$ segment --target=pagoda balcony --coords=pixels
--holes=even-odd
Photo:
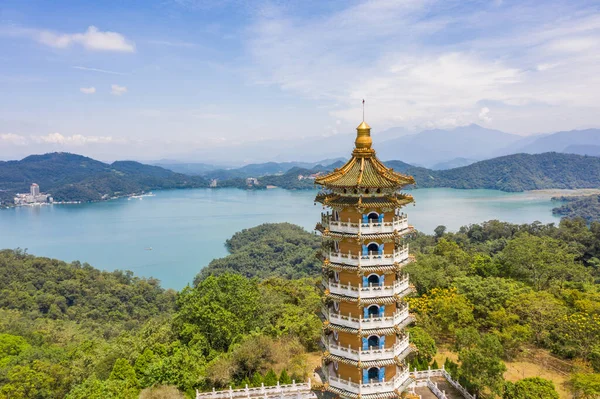
[[[392,221],[386,221],[370,220],[366,222],[336,221],[333,218],[331,214],[322,214],[321,224],[327,229],[332,232],[355,234],[359,234],[363,235],[368,234],[393,233],[395,231],[403,231],[409,228],[408,220],[406,215],[398,216],[393,217]]]
[[[409,311],[408,304],[406,304],[401,308],[396,310],[392,316],[385,316],[371,315],[371,317],[366,318],[362,316],[356,317],[351,314],[345,315],[338,313],[331,312],[327,307],[322,308],[323,315],[330,324],[362,330],[388,328],[392,328],[398,325],[405,325],[410,316]]]
[[[381,380],[383,381],[371,380],[366,384],[359,381],[345,380],[334,376],[328,375],[330,373],[325,373],[326,379],[330,386],[342,390],[357,394],[361,396],[375,394],[380,394],[386,392],[393,392],[401,388],[410,378],[408,368],[395,375],[390,381]]]
[[[401,280],[394,281],[392,285],[385,285],[371,284],[368,286],[364,286],[360,284],[356,286],[349,284],[342,284],[331,279],[324,281],[324,287],[329,290],[330,293],[356,298],[360,298],[364,299],[371,298],[375,298],[385,296],[393,296],[395,295],[402,296],[409,292],[410,285],[409,282],[409,276],[405,275]]]
[[[322,342],[325,348],[330,354],[362,362],[397,358],[402,361],[412,351],[412,347],[410,346],[408,333],[402,340],[394,344],[393,347],[387,348],[379,348],[371,347],[367,350],[359,350],[348,347],[341,346],[337,344],[328,342],[326,338],[322,337]]]
[[[390,265],[397,263],[402,263],[408,261],[409,257],[409,245],[404,245],[401,249],[395,250],[391,253],[384,253],[380,254],[375,252],[363,255],[352,254],[351,252],[346,253],[336,252],[330,252],[327,257],[331,263],[338,263],[355,266],[367,266]]]

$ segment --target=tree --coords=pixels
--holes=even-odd
[[[116,360],[108,380],[126,381],[128,386],[137,386],[138,383],[135,370],[126,359],[122,358]]]
[[[287,384],[291,384],[292,382],[292,380],[285,369],[283,369],[279,377],[279,380],[280,384],[284,385]]]
[[[550,293],[543,291],[531,292],[519,294],[510,300],[507,305],[509,312],[516,314],[519,318],[521,324],[530,326],[536,343],[541,344],[547,341],[550,331],[556,327],[562,318],[567,312],[566,307]]]
[[[521,293],[530,291],[531,289],[521,283],[509,279],[493,277],[483,278],[479,276],[470,276],[466,277],[459,277],[454,281],[459,293],[464,295],[473,304],[474,310],[474,316],[485,323],[488,318],[490,312],[496,311],[504,308],[509,300]]]
[[[0,334],[0,360],[6,357],[11,356],[16,356],[29,347],[29,345],[24,337],[8,334]]]
[[[473,311],[473,305],[462,295],[457,293],[456,288],[444,289],[433,288],[428,294],[425,294],[418,298],[408,298],[411,309],[417,313],[418,320],[424,328],[431,334],[437,336],[446,336],[454,333],[457,328],[468,326],[474,322]]]
[[[502,347],[496,336],[490,334],[486,334],[481,337],[476,344],[469,348],[465,348],[459,352],[460,370],[460,376],[467,380],[470,387],[480,396],[481,390],[488,389],[495,394],[500,394],[503,386],[503,374],[507,368],[501,360],[502,351]]]
[[[252,375],[251,384],[251,386],[254,387],[260,387],[263,382],[263,378],[261,374],[257,371]]]
[[[527,399],[534,398],[555,399],[559,399],[559,395],[551,381],[537,377],[530,378],[527,378],[520,380],[515,383],[509,382],[505,382],[504,392],[502,398],[505,399]]]
[[[543,236],[539,237],[527,233],[523,233],[510,241],[498,257],[503,275],[523,281],[531,285],[537,290],[548,288],[552,280],[560,281],[573,280],[582,281],[588,279],[588,274],[582,266],[575,263],[576,254],[563,242],[552,238]]]
[[[272,386],[277,385],[278,379],[273,369],[270,369],[267,373],[264,378],[264,385],[267,386]]]
[[[419,327],[413,327],[409,329],[410,342],[416,346],[417,350],[417,361],[429,363],[433,357],[437,352],[435,341],[423,328]]]
[[[443,236],[447,229],[446,226],[443,225],[439,225],[434,229],[435,237],[439,239],[440,238]]]
[[[185,287],[176,301],[179,309],[175,317],[176,328],[185,341],[189,341],[197,334],[202,334],[207,338],[210,346],[216,350],[226,351],[235,339],[242,334],[247,333],[262,324],[263,309],[267,306],[262,301],[256,280],[251,280],[235,274],[225,274],[218,276],[211,276],[200,282],[196,288]]]
[[[600,315],[578,312],[565,315],[561,319],[556,332],[556,340],[562,343],[560,350],[569,355],[579,356],[585,360],[592,360],[591,357],[594,352],[600,352],[600,344],[599,340],[600,334]]]
[[[596,373],[576,373],[571,376],[570,385],[575,399],[597,399],[600,395],[600,374]]]

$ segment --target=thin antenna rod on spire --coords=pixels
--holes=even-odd
[[[365,117],[365,101],[363,98],[362,102],[363,112],[363,117],[362,119],[364,123]]]

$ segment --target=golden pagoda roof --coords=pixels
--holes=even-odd
[[[326,175],[319,177],[315,180],[315,184],[333,188],[396,188],[411,184],[415,184],[414,178],[394,171],[390,168],[388,168],[377,158],[373,149],[371,149],[372,141],[370,134],[370,126],[363,121],[357,128],[357,137],[355,141],[355,149],[352,154],[352,158],[343,166]]]
[[[352,158],[343,166],[326,175],[315,179],[315,183],[326,187],[343,188],[361,187],[362,188],[391,188],[400,187],[411,184],[416,184],[412,176],[403,175],[388,168],[380,161],[376,157],[373,150],[364,156],[356,156],[356,150],[353,154]]]
[[[412,195],[397,193],[381,197],[374,197],[344,196],[334,193],[319,193],[314,200],[321,203],[325,206],[335,207],[333,206],[346,207],[355,206],[362,209],[373,207],[392,208],[403,206],[414,202]]]

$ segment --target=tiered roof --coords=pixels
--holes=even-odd
[[[373,149],[371,149],[372,141],[370,134],[370,127],[363,121],[357,128],[357,138],[355,142],[356,147],[352,154],[351,159],[343,166],[326,175],[315,179],[315,183],[330,188],[347,188],[378,189],[376,188],[386,189],[399,188],[411,184],[415,184],[414,178],[394,171],[393,169],[387,167],[377,158]]]

